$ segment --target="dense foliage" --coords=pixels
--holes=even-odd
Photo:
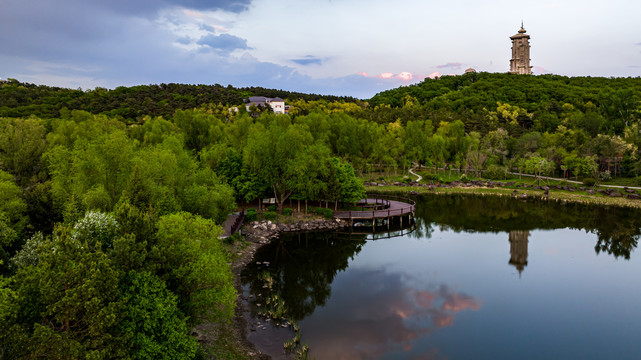
[[[209,104],[241,104],[244,98],[259,96],[301,99],[308,101],[319,100],[355,102],[355,98],[326,95],[308,94],[257,87],[235,88],[230,85],[226,87],[218,84],[212,85],[195,85],[177,84],[143,85],[128,87],[118,87],[114,89],[96,88],[92,90],[70,89],[23,83],[12,78],[0,85],[0,117],[26,117],[33,115],[43,118],[55,118],[63,116],[65,112],[72,110],[82,110],[95,114],[100,114],[116,117],[130,123],[148,116],[158,116],[171,117],[177,109],[190,109]]]
[[[235,298],[227,256],[219,237],[221,223],[239,202],[254,203],[265,196],[275,198],[281,213],[287,199],[353,203],[364,196],[363,182],[356,176],[384,167],[406,168],[415,164],[455,167],[480,177],[500,178],[510,171],[599,179],[621,176],[637,176],[641,169],[641,79],[568,78],[556,76],[519,76],[481,73],[435,79],[378,94],[368,103],[349,98],[323,97],[255,88],[240,89],[218,86],[165,85],[83,91],[22,84],[14,80],[0,83],[0,358],[32,358],[45,355],[57,358],[194,358],[198,350],[187,329],[203,320],[226,322],[232,317]],[[251,95],[286,97],[290,115],[244,111],[242,98]]]

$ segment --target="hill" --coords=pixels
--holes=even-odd
[[[235,88],[230,85],[226,87],[218,84],[212,85],[165,84],[155,85],[144,85],[128,87],[121,86],[114,89],[96,88],[92,90],[71,89],[24,83],[12,79],[0,84],[0,117],[27,117],[32,115],[42,118],[59,118],[62,109],[75,110],[83,110],[91,113],[118,117],[130,122],[145,116],[162,116],[166,118],[172,116],[176,110],[191,109],[209,104],[221,104],[227,106],[241,105],[244,99],[251,96],[279,97],[290,100],[301,99],[307,101],[319,100],[355,102],[356,98],[301,93],[258,87]]]
[[[466,125],[466,129],[484,132],[487,127],[480,123],[489,111],[496,111],[500,104],[509,104],[511,108],[528,115],[533,124],[524,124],[525,128],[536,123],[540,123],[539,131],[554,131],[559,124],[564,112],[577,111],[603,118],[605,129],[597,129],[601,132],[621,134],[626,125],[639,118],[639,106],[641,99],[641,78],[568,77],[555,75],[528,76],[496,73],[471,73],[460,76],[445,76],[434,79],[427,78],[421,83],[378,93],[370,101],[371,107],[399,109],[408,106],[420,106],[424,112],[429,112],[432,119],[442,117],[462,120]],[[519,121],[528,121],[524,117]]]

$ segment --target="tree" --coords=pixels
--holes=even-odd
[[[45,134],[45,129],[40,120],[30,118],[28,119],[0,119],[0,168],[14,175],[17,183],[21,186],[26,187],[30,182],[34,183],[38,180],[34,178],[43,170],[42,157],[46,147]]]
[[[59,228],[57,234],[51,242],[46,242],[38,248],[36,264],[21,267],[0,292],[12,294],[8,302],[10,318],[8,323],[1,326],[0,343],[0,352],[9,358],[30,358],[45,357],[63,359],[75,359],[88,358],[101,359],[127,356],[126,352],[122,352],[121,339],[112,330],[118,319],[118,272],[111,265],[105,253],[101,251],[93,251],[83,246],[80,241],[69,236],[69,229]]]
[[[537,182],[541,183],[540,182],[540,176],[547,174],[553,169],[553,164],[547,160],[541,157],[536,156],[530,158],[525,161],[525,168],[526,172],[530,173],[535,175]]]
[[[465,163],[467,164],[466,168],[470,168],[476,173],[476,177],[480,178],[482,170],[483,170],[488,157],[486,153],[479,150],[469,150],[466,156]]]
[[[153,246],[149,255],[151,260],[159,266],[157,274],[168,283],[168,288],[178,296],[180,309],[194,321],[204,319],[223,322],[230,321],[234,310],[236,293],[232,281],[231,269],[227,264],[229,260],[219,237],[221,230],[214,222],[192,214],[181,212],[161,217],[157,223],[157,243]]]
[[[21,196],[22,191],[13,181],[13,176],[1,170],[0,171],[0,273],[4,272],[8,259],[16,250],[17,241],[24,235],[24,231],[29,221],[25,215],[27,206]]]
[[[253,173],[263,178],[266,183],[271,187],[277,202],[279,211],[281,214],[285,202],[293,192],[300,187],[298,183],[300,171],[297,169],[296,158],[301,156],[305,148],[313,143],[313,139],[307,127],[299,124],[291,125],[287,117],[273,115],[269,118],[260,120],[267,123],[267,128],[261,123],[255,124],[250,130],[247,147],[245,148],[243,161]]]
[[[327,189],[326,179],[329,172],[329,150],[323,143],[317,143],[306,147],[295,156],[290,162],[289,167],[293,177],[292,182],[296,193],[300,194],[305,200],[305,208],[307,212],[307,200],[317,200]]]
[[[123,277],[120,286],[120,297],[123,304],[124,315],[118,325],[119,332],[123,334],[128,345],[127,355],[135,359],[193,359],[196,353],[197,343],[195,338],[189,336],[186,320],[177,305],[177,297],[167,289],[164,282],[154,275],[147,272],[139,273],[132,271]]]
[[[336,177],[340,186],[340,200],[346,203],[354,203],[366,197],[365,188],[361,180],[355,175],[353,167],[348,162],[344,162],[337,158],[332,158],[331,162],[335,170]]]

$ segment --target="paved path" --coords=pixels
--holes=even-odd
[[[539,176],[539,178],[549,180],[561,181],[565,181],[569,183],[579,184],[583,184],[583,182],[559,178],[547,177],[543,176]],[[622,186],[618,185],[599,185],[599,187],[616,188],[622,189],[625,188],[637,190],[641,190],[641,187]],[[510,174],[515,175],[530,177],[535,177],[535,175],[527,174],[515,173],[511,172]]]
[[[561,181],[565,181],[569,183],[578,184],[583,184],[583,182],[579,181],[572,180],[560,178],[547,177],[543,176],[539,176],[539,178],[548,180]],[[622,189],[625,188],[637,190],[641,190],[641,187],[626,186],[616,185],[599,185],[599,187],[614,188]],[[408,170],[413,175],[419,178],[415,181],[419,183],[422,177],[412,171],[417,167],[413,167]],[[518,173],[512,172],[508,172],[513,175],[532,177],[536,177],[535,175]]]
[[[409,172],[413,175],[417,177],[417,178],[416,182],[420,182],[422,180],[422,176],[421,176],[417,174],[413,171],[416,167],[413,167],[409,169]]]

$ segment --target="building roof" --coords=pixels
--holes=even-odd
[[[262,103],[275,101],[279,102],[283,102],[286,100],[282,100],[284,99],[278,97],[272,98],[261,96],[253,96],[243,100],[247,103]]]
[[[510,39],[525,38],[530,38],[530,35],[527,35],[522,23],[521,27],[518,31],[518,33],[510,37]]]

